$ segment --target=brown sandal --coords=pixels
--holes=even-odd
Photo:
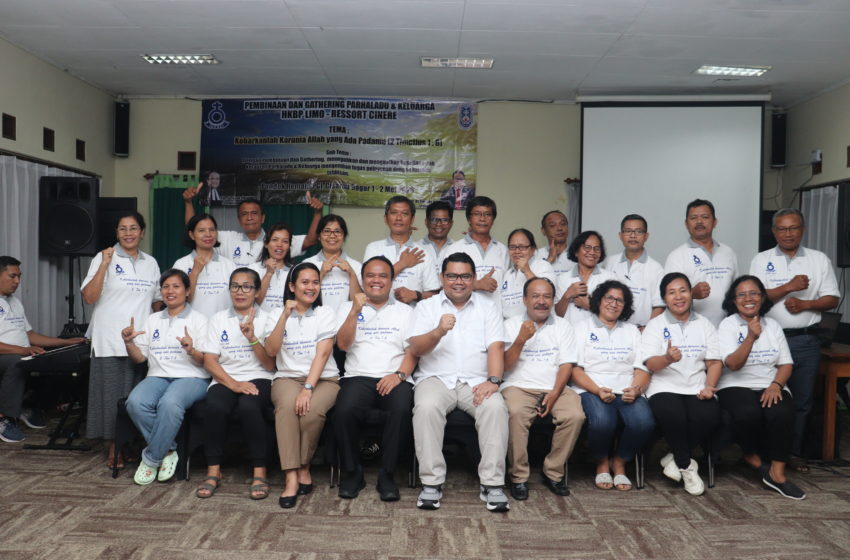
[[[206,476],[196,490],[196,497],[203,499],[211,497],[220,485],[222,478],[219,476]],[[214,485],[206,481],[215,481]]]

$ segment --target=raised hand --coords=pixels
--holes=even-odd
[[[704,299],[709,297],[711,289],[710,285],[706,282],[702,281],[693,286],[692,291],[692,295],[694,299]]]
[[[109,247],[101,251],[102,260],[101,266],[105,266],[109,265],[112,259],[114,252],[114,247]]]
[[[759,317],[755,316],[748,321],[748,336],[754,339],[758,339],[762,332],[762,326]]]
[[[529,320],[525,320],[521,325],[517,336],[517,340],[522,343],[524,343],[531,339],[535,334],[537,330],[537,326],[533,321]]]
[[[145,331],[135,331],[134,324],[134,319],[132,316],[130,320],[130,325],[121,330],[121,334],[122,338],[126,344],[131,342],[138,336],[145,333]]]
[[[425,258],[425,251],[421,249],[413,247],[408,247],[403,250],[398,260],[398,264],[400,268],[397,272],[413,267],[420,263],[424,262]]]
[[[490,292],[494,292],[498,288],[498,284],[496,280],[493,276],[495,272],[495,267],[491,267],[491,270],[485,275],[479,279],[475,283],[475,289],[478,290]]]
[[[801,291],[806,290],[809,286],[809,279],[807,275],[796,275],[786,284],[792,292],[797,291]]]
[[[668,344],[667,349],[665,353],[665,357],[669,360],[671,364],[679,361],[683,358],[681,352],[678,347],[672,346],[672,340],[668,340]]]
[[[188,328],[184,325],[184,336],[182,337],[177,336],[176,338],[185,352],[191,356],[194,349],[193,344],[193,340],[188,332]]]
[[[309,189],[306,193],[306,204],[315,210],[320,211],[323,209],[324,203],[318,198],[312,197]]]
[[[365,293],[360,292],[355,294],[352,302],[352,308],[354,311],[359,313],[362,309],[364,305],[369,301]]]
[[[451,314],[443,314],[440,319],[438,326],[438,328],[442,333],[444,335],[454,328],[456,323],[456,319],[455,315]]]
[[[254,335],[254,327],[255,309],[253,306],[244,320],[240,322],[240,329],[243,335],[252,344],[256,339]]]

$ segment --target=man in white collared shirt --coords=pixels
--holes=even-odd
[[[541,231],[547,240],[547,245],[539,249],[536,257],[545,260],[551,264],[557,277],[571,271],[575,265],[568,257],[568,246],[567,242],[569,230],[567,217],[559,210],[553,210],[544,214],[541,223]]]
[[[502,380],[504,357],[504,335],[501,313],[488,297],[473,292],[475,264],[466,253],[454,253],[444,261],[442,276],[443,292],[421,303],[415,310],[413,330],[409,339],[410,351],[420,359],[416,379],[413,425],[416,453],[420,466],[420,476],[423,486],[416,506],[422,509],[438,509],[442,495],[441,486],[445,480],[446,465],[442,450],[446,415],[458,407],[475,419],[481,455],[478,471],[481,485],[480,496],[490,511],[505,512],[510,508],[503,490],[508,433],[508,412],[498,388]]]
[[[502,284],[508,264],[508,253],[506,245],[492,238],[491,231],[497,214],[496,203],[487,196],[477,196],[470,200],[466,210],[466,215],[469,227],[467,234],[455,244],[452,250],[464,252],[471,257],[475,265],[476,278],[473,289],[490,299],[501,310],[501,296],[498,289]]]
[[[385,222],[390,230],[387,239],[370,242],[365,249],[364,262],[375,256],[384,256],[393,263],[394,270],[393,289],[392,293],[395,300],[412,305],[437,293],[441,287],[432,258],[423,248],[413,241],[411,236],[413,219],[415,215],[415,207],[412,201],[405,196],[397,195],[388,200],[385,207]]]
[[[750,266],[750,274],[757,276],[764,283],[769,298],[774,304],[767,316],[776,320],[783,329],[794,363],[793,372],[787,384],[794,398],[795,414],[792,453],[797,458],[801,457],[807,421],[813,406],[815,382],[820,360],[820,343],[817,325],[821,319],[821,312],[835,308],[838,304],[840,295],[834,270],[829,259],[824,253],[802,246],[801,242],[805,229],[804,219],[799,209],[787,208],[774,213],[772,230],[778,246],[755,255]],[[803,473],[809,470],[798,459],[794,459],[794,466]]]
[[[428,234],[419,241],[420,246],[431,258],[434,264],[435,273],[439,279],[443,259],[454,251],[453,246],[455,241],[448,236],[453,224],[453,209],[446,201],[434,201],[427,206],[425,223]]]
[[[645,218],[636,214],[629,214],[622,219],[619,237],[624,247],[624,251],[606,259],[602,266],[615,274],[617,278],[630,288],[634,299],[634,312],[628,320],[640,328],[645,327],[649,320],[664,311],[664,303],[660,293],[660,281],[665,271],[660,263],[649,256],[645,248],[645,244],[649,237],[648,226]]]
[[[670,252],[665,263],[664,272],[680,272],[687,275],[692,285],[694,310],[709,319],[716,328],[726,315],[722,308],[722,302],[726,291],[737,275],[737,257],[729,245],[721,244],[711,236],[718,222],[713,204],[709,200],[696,199],[687,205],[685,225],[690,236],[687,242]]]

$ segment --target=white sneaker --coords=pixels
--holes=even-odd
[[[660,459],[660,463],[663,468],[663,474],[676,482],[682,481],[682,476],[680,471],[674,460],[673,453],[669,453]]]
[[[486,503],[487,510],[493,512],[507,512],[510,508],[508,499],[502,487],[494,486],[488,486],[480,485],[480,491],[479,498]]]
[[[705,487],[704,483],[698,473],[698,464],[691,458],[689,466],[687,469],[681,469],[681,477],[684,482],[684,488],[689,494],[697,496],[703,494]]]
[[[423,488],[419,495],[417,502],[417,508],[428,510],[435,510],[439,508],[442,495],[441,486],[431,486],[423,485]]]

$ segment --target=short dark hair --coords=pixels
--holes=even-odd
[[[769,299],[766,288],[762,282],[757,276],[751,275],[742,275],[734,280],[725,293],[722,304],[722,308],[728,316],[737,313],[737,307],[735,304],[735,293],[739,285],[746,281],[751,281],[755,283],[761,293],[761,306],[759,310],[759,316],[763,316],[773,307],[773,302]]]
[[[648,231],[648,225],[646,220],[643,216],[636,214],[627,214],[621,221],[620,230],[622,230],[626,222],[629,221],[637,220],[642,221],[644,229]]]
[[[525,228],[518,228],[511,231],[507,239],[509,244],[511,238],[517,233],[521,233],[525,235],[529,241],[531,247],[536,249],[537,247],[534,236],[530,231]]]
[[[179,277],[182,283],[187,290],[190,288],[190,280],[188,275],[182,270],[174,268],[170,268],[162,273],[159,279],[159,287],[161,288],[165,281],[170,278],[175,276]]]
[[[125,218],[130,218],[134,219],[141,230],[146,230],[146,225],[145,220],[141,213],[135,210],[125,210],[118,215],[114,226],[116,231],[121,220]]]
[[[486,196],[476,196],[468,201],[465,211],[466,218],[470,220],[472,209],[477,206],[486,207],[492,211],[493,217],[495,219],[497,215],[496,203],[490,198]]]
[[[534,277],[527,279],[523,286],[523,297],[527,296],[528,289],[531,283],[535,281],[540,280],[544,281],[548,283],[552,289],[552,294],[554,298],[556,292],[556,288],[553,282],[549,278],[543,277]]]
[[[544,214],[541,220],[541,227],[545,227],[545,222],[548,217],[549,216],[556,213],[561,214],[568,223],[568,219],[566,215],[562,211],[558,210],[550,210]]]
[[[608,280],[598,285],[592,293],[589,302],[589,311],[595,315],[599,315],[601,302],[604,296],[612,289],[617,289],[622,292],[624,301],[624,306],[619,318],[622,321],[626,321],[634,314],[633,301],[633,295],[630,288],[621,282],[616,280]]]
[[[313,270],[321,279],[321,277],[318,267],[313,263],[304,261],[294,266],[288,273],[284,290],[284,302],[295,298],[294,292],[290,288],[290,284],[294,284],[303,270]],[[311,307],[314,308],[321,306],[322,302],[321,287],[319,293],[319,294]]]
[[[412,216],[415,216],[416,209],[414,204],[408,197],[401,195],[396,195],[387,200],[385,207],[385,216],[388,215],[389,210],[392,204],[407,204]]]
[[[395,278],[395,274],[394,267],[391,261],[386,257],[382,255],[377,255],[368,259],[362,264],[361,269],[361,280],[365,279],[364,275],[366,267],[368,264],[374,261],[384,262],[390,269],[390,278],[393,279]]]
[[[660,294],[663,301],[665,295],[666,289],[671,282],[677,279],[681,279],[685,281],[689,289],[693,289],[691,283],[688,277],[684,274],[680,272],[671,272],[664,275],[661,280],[659,285],[660,289]]]
[[[246,267],[239,267],[234,270],[231,274],[229,278],[229,283],[232,282],[236,274],[244,273],[249,274],[252,278],[255,289],[259,289],[261,285],[260,277],[258,272],[250,268]]]
[[[471,268],[471,272],[475,275],[476,268],[473,259],[466,253],[460,252],[456,252],[451,254],[443,260],[441,267],[441,274],[444,274],[447,268],[448,263],[452,262],[459,263],[464,263],[468,264]]]
[[[697,207],[702,206],[707,206],[711,211],[712,217],[716,218],[716,214],[714,205],[710,201],[702,199],[695,199],[688,203],[686,209],[686,219],[688,215],[690,210]]]
[[[269,227],[269,228],[266,232],[263,242],[264,246],[261,252],[260,262],[264,263],[270,256],[269,252],[265,245],[269,243],[275,232],[282,231],[286,231],[290,236],[290,246],[285,253],[283,261],[286,266],[291,266],[292,262],[291,251],[291,247],[293,235],[293,229],[287,224],[282,222],[278,222]]]
[[[452,179],[456,174],[460,173],[465,179],[465,175],[464,171],[458,169],[452,172]]]
[[[443,200],[438,200],[430,203],[426,208],[426,220],[430,220],[432,215],[434,211],[441,210],[446,210],[448,213],[450,221],[453,219],[453,213],[454,209],[449,203]]]
[[[208,219],[212,221],[217,231],[218,229],[217,222],[213,216],[205,213],[195,214],[186,224],[186,228],[183,241],[183,245],[193,250],[196,246],[196,241],[193,240],[190,235],[201,221]],[[217,238],[214,248],[220,246],[220,243]]]
[[[805,218],[801,211],[795,208],[782,208],[775,212],[772,218],[771,226],[776,228],[776,223],[778,218],[783,217],[789,215],[793,215],[799,217],[801,226],[805,227]]]
[[[587,230],[580,233],[571,243],[568,248],[568,252],[567,253],[568,259],[574,262],[578,262],[577,253],[580,248],[591,236],[595,236],[599,239],[601,251],[599,261],[600,263],[606,259],[606,254],[604,241],[600,233],[594,230]]]
[[[242,206],[246,204],[255,204],[259,206],[261,211],[261,214],[264,215],[264,212],[262,204],[260,200],[252,197],[253,198],[242,199],[244,200],[240,201],[237,207],[237,215],[241,210]]]
[[[338,223],[343,233],[343,240],[347,239],[348,231],[347,226],[345,220],[341,216],[334,214],[327,214],[321,218],[317,224],[316,229],[316,234],[320,235],[322,230],[330,223],[334,222]]]
[[[17,259],[13,257],[9,256],[0,256],[0,274],[7,268],[11,266],[20,266],[21,262]]]

